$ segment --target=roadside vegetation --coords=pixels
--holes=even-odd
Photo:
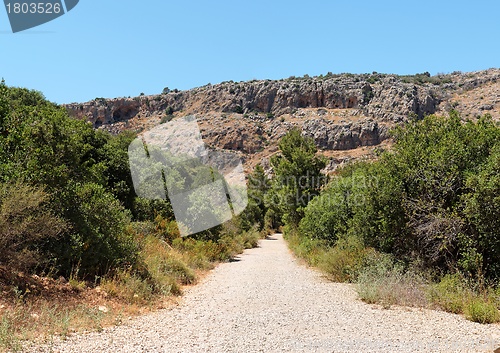
[[[256,246],[264,229],[283,229],[292,250],[311,265],[320,268],[331,280],[354,283],[361,299],[387,308],[393,305],[428,307],[465,315],[468,319],[483,323],[500,322],[500,127],[488,116],[465,122],[453,111],[449,117],[430,116],[420,121],[414,120],[394,131],[395,148],[381,154],[376,161],[360,161],[346,166],[329,178],[322,173],[327,161],[319,155],[312,139],[293,128],[279,143],[280,152],[270,160],[274,173],[270,178],[259,165],[248,178],[249,204],[244,213],[225,224],[186,238],[181,237],[169,201],[144,199],[136,196],[131,179],[127,150],[135,135],[129,132],[114,136],[96,129],[86,122],[69,118],[64,109],[47,101],[39,92],[9,87],[2,82],[0,86],[0,292],[0,349],[14,351],[20,348],[24,340],[48,339],[82,331],[99,330],[108,325],[119,324],[133,315],[165,306],[218,262],[227,261],[245,249]]]
[[[346,166],[328,180],[318,172],[322,164],[311,139],[302,136],[296,131],[291,131],[280,143],[281,155],[271,160],[276,171],[264,198],[267,209],[264,218],[270,227],[284,227],[285,236],[294,252],[308,263],[321,269],[331,280],[354,283],[361,299],[387,308],[393,305],[414,306],[436,308],[465,315],[468,319],[483,323],[500,322],[500,222],[500,127],[486,115],[475,121],[462,121],[455,111],[448,117],[429,116],[419,121],[412,121],[393,132],[395,143],[393,150],[381,154],[376,161],[359,161]]]
[[[256,246],[262,227],[246,220],[244,215],[216,228],[185,238],[181,238],[169,201],[143,199],[135,195],[128,162],[128,147],[135,135],[129,132],[114,136],[104,131],[95,131],[89,123],[69,118],[65,109],[49,102],[39,92],[9,87],[2,81],[0,85],[0,293],[0,350],[18,350],[24,340],[47,339],[55,335],[65,336],[76,331],[99,330],[104,326],[119,323],[130,316],[165,305],[182,292],[182,287],[193,284],[218,262],[228,261],[245,249]]]

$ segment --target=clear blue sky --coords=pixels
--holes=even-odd
[[[434,1],[357,1],[337,0],[283,1],[279,0],[227,1],[184,1],[156,0],[144,1],[80,0],[78,6],[64,16],[34,29],[16,34],[11,33],[5,8],[0,7],[0,74],[10,86],[22,86],[42,91],[49,100],[59,103],[79,102],[101,97],[113,97],[160,93],[164,87],[183,89],[229,80],[276,79],[307,74],[378,72],[405,74],[428,71],[434,74],[441,72],[480,70],[500,66],[500,1]]]

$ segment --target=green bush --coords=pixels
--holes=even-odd
[[[310,265],[314,266],[318,266],[323,259],[324,261],[324,254],[326,250],[327,245],[323,241],[301,235],[296,229],[285,227],[284,237],[287,241],[289,246],[298,257],[303,259]]]
[[[446,275],[436,284],[432,285],[429,289],[429,300],[446,311],[453,313],[459,314],[464,312],[464,307],[465,303],[471,297],[471,293],[465,285],[463,277],[458,274]]]
[[[350,237],[339,239],[339,240],[334,247],[327,248],[319,257],[317,266],[324,272],[334,281],[341,282],[352,282],[357,279],[368,257],[372,256],[373,250],[365,247],[361,240],[357,237],[353,236],[348,236]]]
[[[184,285],[191,284],[195,283],[196,279],[194,272],[184,263],[179,259],[174,258],[170,257],[163,262],[159,270],[164,273],[168,274],[177,280]]]
[[[404,262],[420,261],[424,267],[452,272],[457,268],[473,276],[484,275],[492,279],[497,278],[500,271],[500,227],[498,215],[500,211],[500,177],[500,128],[486,116],[475,122],[462,122],[455,112],[448,118],[430,116],[421,121],[414,121],[394,132],[395,144],[393,151],[383,153],[375,163],[358,162],[343,169],[322,192],[319,197],[312,200],[305,209],[299,227],[304,236],[322,240],[333,246],[342,237],[353,234],[361,238],[365,245],[394,255]]]
[[[138,257],[138,244],[131,233],[126,231],[130,221],[130,213],[108,192],[102,186],[92,183],[86,184],[72,184],[70,191],[73,204],[68,206],[68,217],[74,225],[74,229],[68,242],[60,245],[67,246],[61,250],[66,254],[67,268],[76,269],[81,276],[93,278],[93,276],[106,274],[110,270],[119,267],[125,268],[136,265]]]
[[[482,299],[474,298],[467,304],[465,312],[466,318],[472,321],[480,323],[485,324],[495,323],[500,321],[500,313],[497,307],[494,303],[487,302]]]
[[[344,178],[338,183],[331,183],[327,189],[322,194],[311,201],[305,211],[304,215],[299,224],[299,230],[304,236],[326,241],[330,245],[335,245],[340,236],[347,234],[349,227],[348,223],[352,215],[352,206],[351,202],[352,188],[353,184],[351,178]]]
[[[69,227],[63,220],[53,214],[48,206],[49,195],[39,188],[20,183],[0,185],[0,266],[15,271],[26,271],[31,270],[36,266],[41,267],[48,264],[48,260],[53,256],[47,251],[46,244],[51,240],[57,242]]]

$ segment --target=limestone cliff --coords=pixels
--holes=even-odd
[[[72,116],[90,121],[96,127],[116,133],[125,129],[140,131],[179,116],[196,114],[205,139],[211,147],[241,151],[242,157],[253,164],[260,161],[276,151],[276,142],[293,126],[300,126],[305,134],[314,138],[320,149],[333,159],[354,157],[368,153],[388,139],[390,128],[411,118],[419,118],[432,113],[446,114],[451,109],[459,110],[464,118],[473,118],[480,114],[489,113],[496,119],[500,119],[500,69],[491,69],[485,71],[432,76],[426,73],[412,76],[402,76],[372,73],[359,75],[347,74],[295,78],[241,82],[225,82],[215,85],[208,85],[190,90],[166,92],[158,95],[129,98],[105,99],[99,98],[86,103],[74,103],[66,106]]]

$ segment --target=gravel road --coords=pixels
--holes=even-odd
[[[98,333],[74,336],[63,342],[56,342],[50,347],[38,347],[35,352],[107,352],[112,353],[143,352],[318,352],[492,352],[500,346],[500,325],[482,325],[470,322],[460,316],[432,310],[399,308],[384,309],[359,302],[351,285],[331,283],[322,278],[321,274],[302,265],[291,255],[281,235],[275,235],[260,242],[260,247],[246,251],[237,261],[220,265],[198,285],[188,290],[179,306],[137,318],[122,326],[110,328]]]

